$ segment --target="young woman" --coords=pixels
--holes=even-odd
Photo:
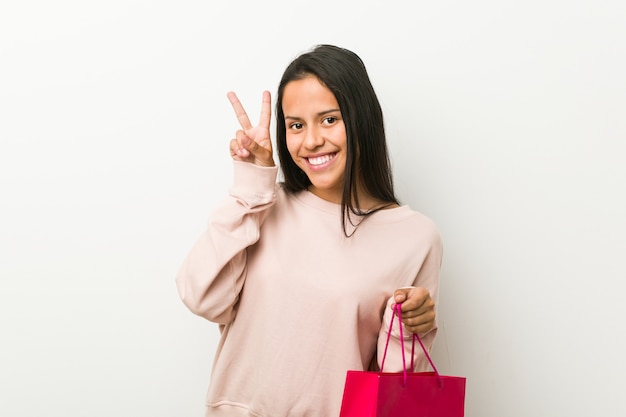
[[[220,325],[221,336],[212,371],[212,380],[206,402],[206,416],[317,417],[338,417],[347,370],[379,369],[394,303],[401,303],[406,338],[417,331],[429,348],[436,334],[435,314],[442,246],[436,226],[426,216],[399,204],[393,189],[381,109],[362,60],[349,50],[323,44],[295,59],[287,68],[279,85],[276,105],[278,154],[284,181],[276,183],[278,169],[274,163],[269,129],[271,116],[270,92],[264,92],[259,125],[253,126],[234,92],[228,95],[241,126],[229,146],[234,165],[234,180],[228,198],[213,212],[207,229],[201,236],[182,265],[176,279],[180,297],[192,312]],[[399,334],[395,326],[384,371],[402,370]],[[423,365],[422,354],[416,353],[418,366]]]

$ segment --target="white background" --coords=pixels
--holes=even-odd
[[[434,352],[443,373],[467,376],[466,416],[473,417],[619,416],[626,414],[623,398],[626,344],[624,294],[626,237],[626,5],[622,0],[328,1],[95,1],[3,1],[0,17],[0,416],[106,417],[115,416],[200,417],[218,333],[215,326],[189,313],[179,300],[174,283],[175,272],[206,222],[210,209],[224,196],[232,178],[228,143],[238,125],[224,94],[236,90],[253,119],[257,118],[262,89],[274,92],[283,69],[296,55],[318,43],[333,43],[356,51],[365,61],[385,112],[397,190],[403,202],[436,220],[445,244],[440,310],[441,331]]]

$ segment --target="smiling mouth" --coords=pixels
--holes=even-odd
[[[308,163],[313,166],[320,166],[327,163],[333,159],[336,155],[337,154],[333,153],[331,154],[327,154],[319,156],[307,158]]]

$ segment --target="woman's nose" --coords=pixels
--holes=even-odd
[[[311,129],[307,129],[305,138],[304,142],[304,146],[308,149],[314,149],[322,145],[323,145],[324,141],[323,137],[321,133],[318,129],[312,128]]]

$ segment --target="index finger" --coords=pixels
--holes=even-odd
[[[260,117],[259,126],[264,128],[269,129],[270,125],[271,115],[271,96],[269,91],[264,91],[263,96]]]
[[[236,114],[238,120],[241,127],[245,130],[251,129],[253,127],[249,119],[247,114],[237,96],[234,92],[231,91],[226,94]]]

